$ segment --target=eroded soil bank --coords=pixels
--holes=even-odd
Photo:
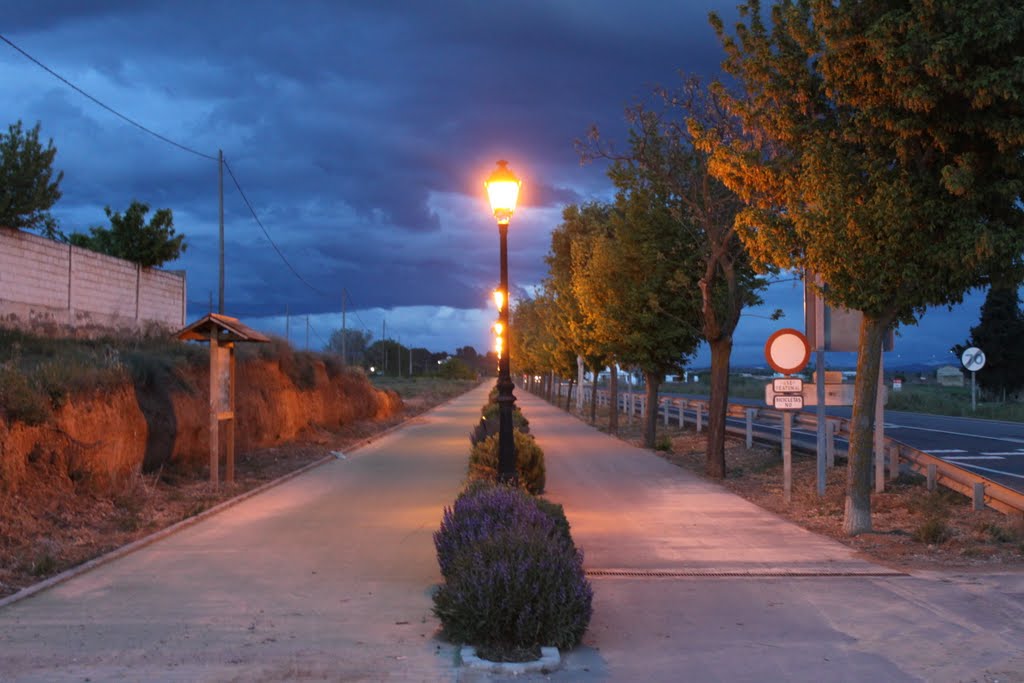
[[[375,389],[361,372],[342,369],[315,361],[299,369],[274,359],[248,358],[238,362],[236,398],[236,484],[213,491],[209,485],[208,377],[201,367],[185,367],[172,374],[132,380],[112,389],[71,394],[45,423],[30,425],[0,416],[0,597],[198,512],[395,424],[403,418],[403,402],[395,392]]]

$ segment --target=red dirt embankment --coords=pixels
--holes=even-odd
[[[11,494],[44,480],[58,490],[68,485],[100,492],[115,489],[139,472],[155,472],[164,468],[194,472],[208,466],[208,376],[201,368],[182,371],[176,381],[153,384],[124,385],[112,391],[71,397],[46,424],[30,426],[17,422],[8,424],[0,417],[0,488]],[[363,375],[354,371],[329,372],[322,362],[314,361],[301,378],[275,360],[252,358],[238,362],[236,386],[236,449],[238,453],[288,442],[313,429],[336,430],[361,419],[387,419],[402,409],[402,400],[394,393],[374,389]]]

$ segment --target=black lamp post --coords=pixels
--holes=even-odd
[[[513,432],[513,407],[515,400],[510,372],[509,315],[509,298],[507,252],[507,236],[508,226],[517,202],[521,181],[507,167],[507,161],[497,161],[498,166],[485,183],[492,210],[498,224],[500,243],[500,286],[499,319],[503,334],[502,348],[499,352],[499,372],[497,386],[498,391],[499,421],[498,482],[515,485],[517,481],[516,454]]]

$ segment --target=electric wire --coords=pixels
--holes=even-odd
[[[260,228],[270,244],[277,253],[281,259],[298,280],[304,284],[312,291],[324,296],[329,296],[331,295],[314,286],[299,274],[270,236],[244,192],[239,182],[232,171],[229,163],[225,159],[223,163],[235,186],[255,221]]]
[[[114,109],[79,87],[24,50],[1,33],[0,39],[27,59],[80,94],[112,114],[150,135],[181,150],[211,161],[220,162],[219,158],[202,152],[164,136]],[[299,274],[270,236],[247,197],[226,159],[222,161],[236,188],[257,224],[277,254],[292,273],[305,285],[314,292],[324,296],[331,295],[311,284]],[[370,331],[356,311],[352,311],[364,330]],[[187,302],[201,308],[209,305],[194,301]]]
[[[145,132],[157,138],[182,150],[203,158],[214,161],[218,161],[217,157],[204,153],[173,140],[150,129],[138,122],[112,108],[79,87],[28,53],[5,36],[0,33],[0,39],[29,60],[80,94],[114,115]]]

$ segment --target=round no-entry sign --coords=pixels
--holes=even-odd
[[[799,372],[805,368],[810,358],[810,346],[805,336],[797,330],[790,328],[785,328],[777,331],[770,336],[765,346],[765,354],[768,364],[777,372],[787,375]]]

